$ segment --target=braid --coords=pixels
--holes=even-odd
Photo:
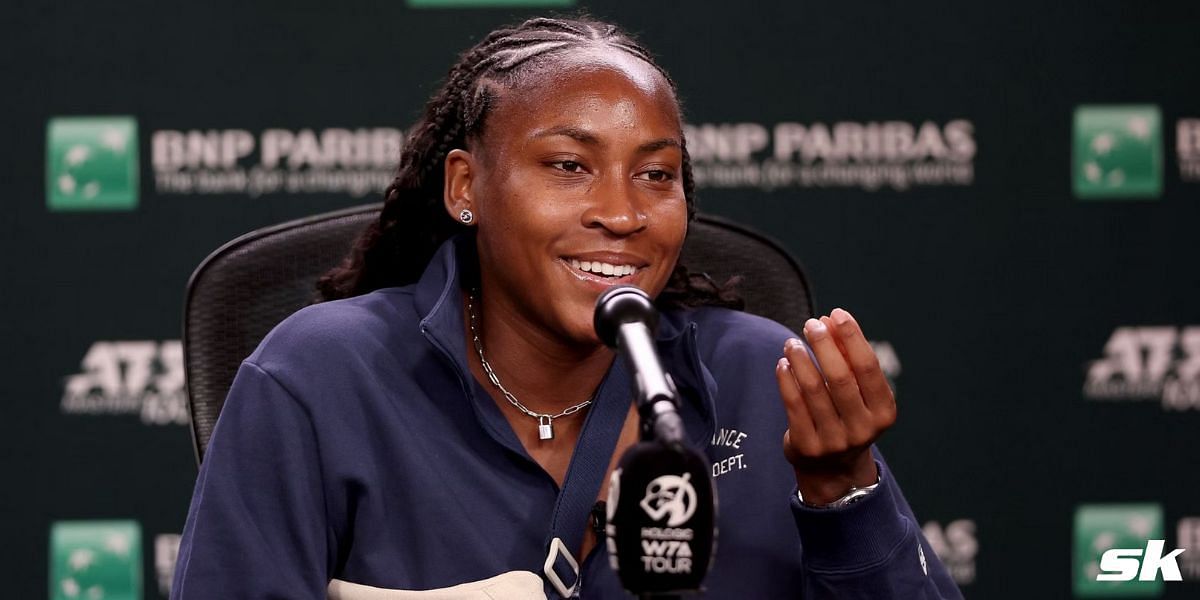
[[[605,45],[622,50],[654,67],[665,79],[673,92],[677,90],[674,82],[645,48],[611,24],[587,19],[534,18],[514,27],[495,30],[462,55],[448,73],[444,84],[426,105],[422,117],[408,132],[395,177],[384,193],[384,205],[378,220],[365,229],[342,264],[326,273],[317,283],[318,301],[349,297],[384,287],[404,285],[416,281],[440,244],[467,228],[448,216],[443,206],[444,166],[446,155],[455,148],[465,148],[469,139],[481,133],[497,87],[512,86],[523,67],[541,58],[579,47]],[[729,291],[730,285],[719,286],[704,274],[692,274],[681,264],[677,266],[658,302],[665,306],[713,304],[740,308],[740,301]],[[689,221],[695,216],[694,181],[687,146],[683,144],[682,182]]]

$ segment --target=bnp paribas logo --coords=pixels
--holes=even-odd
[[[1074,116],[1073,170],[1073,189],[1076,197],[1082,199],[1150,199],[1159,197],[1162,189],[1163,156],[1161,130],[1161,116],[1158,107],[1153,105],[1086,105],[1077,107]]]
[[[59,117],[50,119],[47,126],[46,198],[47,206],[52,211],[114,210],[131,210],[137,207],[139,195],[138,140],[136,119],[128,116],[104,117]]]
[[[1158,504],[1099,504],[1078,506],[1075,514],[1074,535],[1073,585],[1075,596],[1080,598],[1101,597],[1153,597],[1161,595],[1165,581],[1181,581],[1178,559],[1184,549],[1171,549],[1164,540],[1162,510]]]
[[[52,525],[50,545],[50,600],[102,599],[107,600],[142,600],[142,554],[140,525],[134,521],[60,521]]]

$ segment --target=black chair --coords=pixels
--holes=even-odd
[[[207,257],[193,273],[186,287],[183,350],[194,447],[198,463],[202,460],[214,426],[239,365],[275,325],[313,300],[317,278],[342,260],[358,233],[378,216],[379,203],[322,214],[253,231],[225,244]],[[739,288],[748,312],[765,316],[800,332],[803,322],[813,314],[813,301],[808,282],[800,265],[778,243],[741,225],[713,216],[699,214],[692,226],[681,258],[693,272],[704,272],[720,283],[737,274],[743,278]]]

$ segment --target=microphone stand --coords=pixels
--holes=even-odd
[[[665,457],[666,462],[685,469],[684,482],[689,475],[703,476],[705,483],[700,490],[698,502],[706,502],[710,537],[699,557],[702,562],[701,579],[707,569],[714,535],[711,481],[707,481],[707,471],[703,469],[703,458],[689,448],[682,417],[678,411],[678,392],[673,380],[660,364],[652,333],[657,324],[658,315],[646,293],[631,286],[618,286],[605,292],[597,301],[594,323],[597,334],[607,345],[620,351],[634,370],[634,390],[638,408],[641,449],[631,448],[621,462],[622,468],[638,452],[638,458]],[[696,579],[694,588],[686,585],[679,592],[636,592],[638,600],[683,600],[686,594],[698,591],[700,580]],[[684,467],[677,466],[674,457],[682,457]],[[622,515],[618,506],[609,508]],[[699,487],[701,479],[693,479]]]

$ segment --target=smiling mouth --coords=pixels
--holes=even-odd
[[[568,264],[575,270],[591,275],[615,279],[633,275],[637,273],[639,267],[629,264],[616,264],[598,261],[581,261],[573,258],[567,260]]]

